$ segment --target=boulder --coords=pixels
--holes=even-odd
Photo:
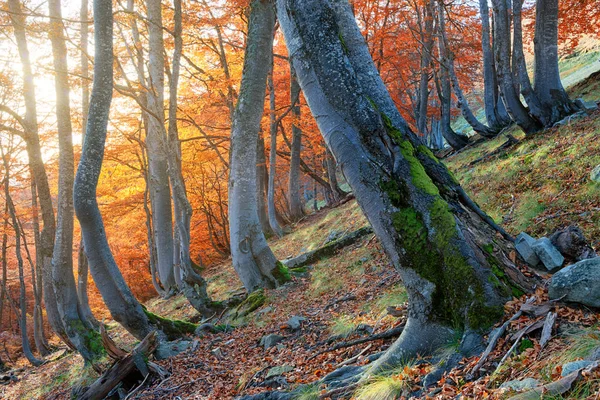
[[[302,322],[306,320],[307,319],[301,316],[293,316],[285,323],[285,327],[293,331],[300,329]]]
[[[585,360],[579,360],[581,361],[577,361],[569,362],[563,365],[562,368],[561,376],[565,377],[566,376],[580,369],[588,367],[590,365],[595,363],[595,361]]]
[[[277,366],[269,369],[266,376],[266,379],[273,377],[282,375],[293,370],[293,367],[289,365],[284,365],[280,366]]]
[[[525,390],[532,389],[540,385],[539,381],[533,378],[526,378],[522,380],[513,380],[505,382],[501,384],[500,388],[507,388],[516,391],[521,391]]]
[[[555,231],[549,238],[552,243],[562,255],[574,261],[580,261],[586,259],[592,258],[597,256],[589,244],[580,228],[573,226],[568,226],[568,227]]]
[[[596,183],[600,183],[600,165],[599,165],[594,168],[593,169],[590,174],[590,180]]]
[[[183,352],[188,350],[192,345],[192,341],[184,340],[177,340],[179,341],[167,342],[161,342],[157,347],[154,353],[155,357],[159,360],[167,359],[168,358],[173,357]]]
[[[538,257],[533,248],[534,243],[535,244],[536,240],[523,231],[516,237],[515,242],[515,248],[520,255],[527,264],[534,267],[538,265],[540,261]]]
[[[548,292],[551,299],[556,299],[564,296],[564,301],[577,303],[592,307],[600,308],[600,257],[580,261],[565,268],[553,275],[550,283]]]
[[[585,100],[581,98],[577,98],[574,102],[580,109],[588,113],[592,113],[598,109],[598,104],[594,101],[585,101]]]
[[[280,335],[274,334],[268,334],[270,335],[263,336],[260,341],[260,345],[264,347],[266,349],[274,346],[280,342],[285,339],[285,337]]]
[[[560,269],[564,261],[564,257],[556,248],[548,238],[543,237],[535,242],[532,247],[538,257],[546,269],[550,272],[554,272]]]

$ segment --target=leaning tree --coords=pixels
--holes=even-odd
[[[444,344],[459,331],[466,337],[483,333],[502,317],[504,304],[514,291],[531,288],[531,282],[521,274],[508,256],[511,238],[474,204],[443,164],[439,162],[412,132],[397,110],[376,69],[347,0],[277,0],[278,16],[300,85],[325,140],[334,155],[354,193],[359,204],[382,244],[386,253],[400,274],[409,296],[408,320],[400,338],[374,366],[372,372],[398,363],[405,358],[430,352]]]

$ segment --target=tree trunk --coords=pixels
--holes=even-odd
[[[561,82],[558,63],[558,0],[536,0],[536,19],[534,41],[535,64],[534,77],[534,90],[541,104],[549,113],[551,117],[548,126],[553,124],[578,110],[570,100]]]
[[[2,151],[2,156],[5,169],[5,177],[4,184],[5,200],[8,206],[9,213],[15,234],[15,252],[17,260],[20,291],[19,298],[20,316],[18,316],[19,326],[21,334],[22,347],[24,355],[33,366],[40,366],[43,362],[35,357],[31,349],[27,329],[27,302],[24,275],[24,269],[21,251],[21,237],[20,226],[17,220],[14,206],[9,189],[9,166],[7,156]]]
[[[433,12],[434,0],[429,0],[425,5],[423,14],[425,21],[421,21],[420,12],[417,8],[418,17],[420,25],[421,48],[420,63],[420,77],[418,91],[418,105],[417,128],[423,136],[427,133],[427,116],[429,97],[429,87],[431,59],[431,54],[434,42],[433,31]]]
[[[251,167],[257,163],[256,145],[263,109],[267,77],[271,63],[275,18],[272,0],[253,0],[251,4],[247,41],[240,93],[234,117],[231,135],[231,167],[229,181],[229,214],[232,258],[234,267],[248,292],[263,287],[276,287],[290,278],[288,272],[277,260],[267,243],[258,217],[256,168]]]
[[[256,185],[257,191],[257,199],[258,215],[262,231],[266,237],[270,237],[274,235],[274,233],[270,225],[267,209],[267,190],[269,175],[266,164],[264,141],[261,129],[257,136],[257,154],[256,167],[257,181]]]
[[[89,85],[88,81],[89,77],[88,42],[89,31],[88,12],[88,0],[81,0],[80,16],[81,24],[80,31],[81,45],[80,57],[82,80],[82,145],[85,138],[85,134],[87,122],[87,116],[89,105]],[[88,262],[84,247],[83,238],[80,238],[78,252],[78,262],[77,293],[80,304],[82,315],[96,330],[100,324],[94,316],[89,305],[88,290],[88,274],[89,270]]]
[[[302,144],[302,131],[299,126],[301,114],[299,97],[300,95],[300,88],[296,77],[296,73],[290,61],[290,99],[292,106],[292,115],[293,119],[292,126],[292,140],[290,148],[290,161],[288,187],[289,205],[290,217],[292,221],[299,221],[304,215],[300,193],[300,163]]]
[[[34,293],[34,312],[33,316],[34,324],[34,340],[37,348],[41,356],[45,356],[50,353],[49,346],[45,335],[42,310],[43,278],[40,236],[40,231],[37,198],[37,191],[33,175],[30,171],[31,179],[31,199],[33,216],[32,217],[32,222],[34,234],[35,256],[35,270],[32,275],[35,279],[35,284],[33,285]],[[1,311],[0,313],[0,321],[2,321]]]
[[[523,0],[513,0],[512,4],[513,8],[513,70],[516,70],[516,75],[513,77],[519,82],[514,85],[519,88],[521,93],[525,99],[530,112],[546,126],[550,123],[550,114],[546,108],[541,104],[539,99],[533,89],[531,83],[527,70],[523,48],[522,25],[522,10]]]
[[[496,236],[485,215],[475,210],[472,203],[460,191],[460,186],[450,178],[447,170],[412,133],[394,106],[376,70],[348,3],[344,0],[327,1],[323,0],[278,0],[278,17],[298,75],[298,79],[313,114],[319,115],[318,124],[324,139],[340,163],[343,173],[393,265],[398,269],[410,300],[407,324],[400,338],[369,372],[374,374],[409,357],[430,352],[447,342],[456,331],[464,330],[465,334],[485,331],[501,317],[510,289],[493,274],[492,267],[505,268],[511,276],[522,276],[508,257],[508,242]]]
[[[73,178],[74,162],[70,108],[70,97],[69,90],[66,43],[63,28],[61,4],[61,0],[49,0],[50,29],[49,33],[52,49],[54,64],[56,99],[56,112],[59,148],[59,176],[57,210],[57,224],[52,261],[52,273],[54,289],[60,317],[68,337],[86,361],[92,361],[100,356],[101,348],[96,347],[94,341],[99,340],[99,335],[94,332],[91,325],[81,312],[73,270],[73,229],[74,225],[73,204]]]
[[[174,38],[175,42],[169,91],[169,117],[168,138],[169,156],[168,160],[169,174],[173,195],[177,238],[176,242],[178,246],[175,250],[179,264],[175,263],[177,275],[174,279],[179,280],[180,288],[192,306],[205,317],[209,317],[212,312],[210,305],[211,301],[207,293],[207,285],[205,280],[192,268],[190,254],[190,224],[192,213],[192,207],[188,200],[181,168],[181,151],[177,125],[177,101],[178,87],[182,49],[182,9],[181,0],[174,0]]]
[[[511,68],[510,35],[510,21],[506,1],[502,0],[492,0],[495,24],[494,35],[494,43],[496,47],[496,57],[498,77],[503,101],[510,116],[521,128],[527,134],[532,134],[542,129],[542,125],[538,120],[533,118],[521,102],[519,94],[515,90],[514,80]]]
[[[269,164],[269,173],[267,193],[267,205],[269,224],[276,235],[280,238],[283,236],[283,231],[277,219],[275,204],[275,183],[276,169],[277,137],[277,120],[275,112],[276,105],[275,96],[275,90],[273,80],[273,63],[271,63],[271,68],[268,77],[269,101],[270,139]]]
[[[148,56],[148,78],[147,106],[153,115],[149,116],[146,142],[148,149],[150,184],[150,195],[155,242],[157,254],[157,268],[162,285],[168,293],[176,288],[173,269],[173,227],[171,197],[168,169],[168,154],[164,115],[164,47],[161,0],[146,0],[148,20],[149,49]]]
[[[334,204],[337,204],[348,194],[340,188],[339,183],[337,179],[337,175],[336,171],[337,167],[337,163],[333,155],[330,150],[326,147],[325,160],[325,164],[330,191],[333,198]]]
[[[142,307],[129,289],[111,253],[96,198],[96,190],[103,159],[110,106],[112,99],[113,57],[113,24],[112,3],[108,1],[94,0],[94,36],[95,50],[94,77],[85,140],[74,184],[74,199],[75,211],[80,223],[91,274],[113,318],[140,341],[153,329]]]
[[[501,130],[505,124],[498,112],[497,104],[499,100],[498,85],[494,60],[494,54],[491,43],[491,37],[488,0],[479,0],[480,11],[480,15],[482,23],[482,41],[483,63],[484,89],[484,105],[487,122],[489,126],[495,130]]]
[[[23,76],[23,93],[26,111],[24,128],[26,135],[25,139],[30,167],[35,181],[42,216],[43,226],[40,235],[40,252],[43,274],[43,291],[44,303],[48,320],[53,330],[68,346],[73,347],[65,332],[60,319],[52,282],[52,266],[51,262],[54,245],[54,237],[56,224],[47,175],[42,157],[38,131],[37,112],[34,78],[32,71],[25,28],[25,18],[19,0],[9,0],[10,17],[18,47]]]

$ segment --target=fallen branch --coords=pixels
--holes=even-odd
[[[127,356],[128,353],[117,346],[107,333],[103,322],[100,326],[101,341],[109,356],[114,360],[119,360]]]
[[[351,293],[344,296],[333,301],[326,305],[324,309],[325,311],[332,307],[333,307],[338,304],[344,302],[354,300],[356,299],[356,296],[352,293]]]
[[[537,400],[546,396],[554,396],[563,394],[570,390],[571,390],[573,384],[583,376],[598,368],[600,364],[598,361],[586,367],[575,371],[559,380],[536,388],[512,397],[508,400]]]
[[[493,374],[494,375],[499,371],[501,367],[508,358],[516,349],[520,341],[525,335],[543,327],[545,321],[541,320],[537,320],[519,331],[512,336],[514,339],[514,343],[508,351],[501,360],[495,370]]]
[[[358,360],[359,358],[371,348],[373,344],[371,343],[363,349],[360,353],[336,365],[334,369],[337,369],[343,366],[351,364]]]
[[[353,244],[355,243],[364,236],[373,232],[372,228],[368,227],[364,227],[331,242],[322,247],[312,251],[304,253],[294,258],[288,260],[282,261],[285,266],[289,268],[298,268],[317,261],[323,258],[333,255],[338,250]]]
[[[310,357],[308,360],[311,360],[322,354],[330,352],[344,348],[350,347],[368,342],[382,339],[386,339],[398,336],[401,334],[404,328],[404,324],[402,324],[386,331],[381,333],[371,335],[363,338],[357,339],[351,341],[343,342],[339,343],[332,347],[321,351]]]
[[[141,371],[144,377],[149,373],[148,366],[145,361],[149,355],[153,353],[157,346],[157,334],[154,330],[146,336],[132,351],[123,358],[117,362],[90,386],[80,398],[80,400],[99,400],[104,398],[107,394],[130,374],[135,369],[146,369],[146,374]],[[139,364],[144,363],[144,368]]]

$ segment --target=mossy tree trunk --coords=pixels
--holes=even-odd
[[[279,263],[267,243],[259,220],[258,211],[256,161],[257,163],[257,142],[264,105],[267,77],[271,63],[275,19],[274,0],[254,0],[251,4],[244,64],[238,102],[235,110],[231,135],[231,168],[229,180],[229,216],[231,243],[231,251],[234,267],[246,289],[250,292],[262,287],[276,287],[290,278],[287,269]]]
[[[399,363],[404,358],[430,352],[447,342],[458,330],[467,334],[484,332],[502,316],[504,303],[509,299],[514,284],[529,290],[527,280],[509,259],[510,240],[508,235],[493,223],[465,194],[444,165],[440,163],[410,130],[393,103],[377,72],[347,0],[278,0],[278,16],[301,87],[327,144],[335,156],[360,205],[393,264],[398,270],[409,295],[408,321],[401,337],[377,363],[374,370]]]

